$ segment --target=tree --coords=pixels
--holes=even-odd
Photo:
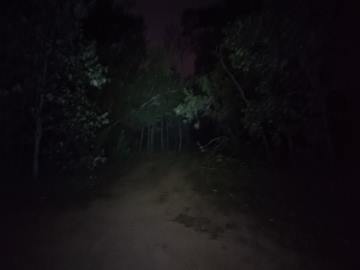
[[[289,17],[285,14],[280,15],[279,5],[271,10],[266,10],[260,14],[251,16],[247,19],[238,21],[226,34],[225,40],[221,47],[220,51],[225,51],[228,62],[220,55],[220,62],[229,79],[233,82],[239,92],[244,105],[242,121],[244,127],[252,134],[263,138],[264,144],[268,149],[266,138],[272,143],[279,143],[284,137],[290,152],[294,151],[293,140],[301,135],[311,145],[308,128],[309,123],[319,123],[312,135],[318,136],[316,145],[320,145],[321,137],[327,138],[327,149],[331,152],[330,132],[328,128],[328,119],[329,113],[326,107],[327,100],[324,89],[319,80],[319,73],[316,74],[322,64],[322,60],[312,55],[323,55],[320,50],[326,37],[322,34],[324,27],[328,22],[332,7],[325,11],[320,19],[313,20],[318,6],[312,7],[306,5],[298,10],[288,7]],[[281,3],[281,9],[288,5]],[[312,21],[312,26],[309,25],[308,21]]]
[[[207,77],[203,76],[198,79],[195,83],[195,87],[197,86],[199,93],[195,93],[195,89],[190,89],[184,88],[184,98],[182,102],[177,106],[176,106],[174,110],[176,114],[182,118],[184,122],[189,123],[196,121],[198,122],[200,117],[210,113],[210,107],[214,105],[214,103],[211,86],[209,81]]]
[[[13,5],[7,6],[8,12],[14,16],[7,18],[7,23],[4,28],[5,52],[8,56],[4,58],[3,67],[7,69],[8,78],[3,81],[2,92],[6,92],[6,100],[11,104],[18,103],[18,115],[14,114],[9,106],[7,124],[12,125],[12,121],[18,122],[17,132],[21,133],[14,139],[19,140],[23,139],[27,145],[33,145],[32,156],[32,172],[35,179],[39,176],[40,160],[46,160],[61,161],[65,168],[71,163],[90,152],[83,149],[89,149],[96,132],[103,125],[107,123],[107,115],[99,111],[91,98],[96,89],[101,89],[107,81],[105,68],[98,62],[95,43],[84,41],[81,32],[81,16],[77,13],[78,7],[71,1],[54,2],[46,1],[28,1],[25,7],[15,1]]]
[[[329,103],[330,88],[321,79],[326,68],[324,64],[328,37],[331,30],[331,19],[336,9],[332,0],[325,6],[320,3],[313,4],[309,2],[290,4],[285,1],[266,1],[243,8],[246,12],[239,11],[237,15],[230,12],[230,25],[215,19],[218,23],[206,28],[206,18],[219,18],[221,10],[217,12],[213,9],[199,11],[195,14],[202,14],[195,23],[185,28],[190,30],[195,46],[202,48],[199,44],[205,43],[210,39],[218,41],[208,46],[213,49],[202,51],[200,55],[212,55],[203,61],[198,57],[199,71],[207,78],[212,89],[211,94],[212,104],[208,113],[227,134],[231,138],[233,143],[240,141],[262,142],[263,147],[268,154],[273,150],[286,148],[290,157],[296,150],[305,151],[316,151],[325,155],[331,153],[332,143],[330,127],[331,123]],[[213,65],[208,65],[208,59],[217,59]],[[300,147],[295,142],[302,142]],[[233,5],[231,0],[228,6]],[[206,69],[200,67],[206,65]]]
[[[165,140],[169,141],[169,129],[175,128],[174,123],[180,122],[174,112],[174,108],[180,103],[182,96],[182,92],[183,86],[181,80],[177,77],[175,72],[171,69],[166,56],[160,50],[153,50],[148,53],[148,58],[143,67],[139,72],[137,79],[128,86],[129,93],[125,113],[125,119],[128,119],[129,125],[140,131],[140,140],[139,145],[143,145],[142,139],[145,128],[147,129],[148,139],[147,147],[151,150],[154,148],[154,136],[159,133],[161,149],[165,149]],[[182,136],[181,125],[178,123],[177,126],[180,146],[182,143]],[[166,135],[163,134],[167,131]]]

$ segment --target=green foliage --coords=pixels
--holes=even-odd
[[[182,117],[185,122],[190,122],[195,120],[202,116],[210,111],[210,106],[212,105],[213,101],[211,93],[211,88],[210,83],[207,77],[202,77],[197,80],[197,85],[199,89],[200,94],[194,94],[194,92],[188,89],[184,89],[184,98],[183,102],[178,105],[174,110],[177,115]]]
[[[211,117],[235,146],[240,141],[263,145],[263,149],[284,151],[286,148],[290,153],[298,146],[300,151],[313,151],[313,145],[323,145],[331,152],[330,132],[328,123],[330,115],[327,105],[329,88],[322,81],[322,74],[326,67],[322,58],[325,53],[322,48],[328,46],[325,41],[329,32],[329,26],[333,5],[325,6],[315,4],[293,5],[282,0],[248,14],[243,14],[222,29],[222,41],[218,43],[215,50],[204,59],[199,59],[200,72],[208,70],[203,77],[203,87],[197,81],[193,90],[185,93],[185,101],[177,107],[177,113],[190,120],[205,115]],[[200,23],[201,32],[204,36],[196,36],[195,44],[204,44],[219,27],[207,29]],[[211,69],[209,63],[211,57],[217,57],[217,62]],[[301,141],[303,145],[295,146],[294,141]],[[201,89],[211,89],[207,93]],[[322,141],[326,137],[326,147]]]
[[[118,104],[123,110],[118,113],[121,120],[129,126],[131,126],[135,129],[140,129],[143,127],[154,125],[165,119],[170,119],[176,117],[176,116],[173,110],[176,105],[180,103],[183,95],[182,89],[183,87],[181,81],[177,78],[175,73],[171,71],[164,55],[158,51],[154,51],[149,53],[148,59],[138,73],[138,77],[124,86],[127,97],[124,103],[124,99],[120,100]]]
[[[106,68],[99,63],[99,59],[96,53],[96,46],[95,42],[94,42],[89,45],[85,47],[80,56],[80,58],[82,66],[79,70],[84,70],[86,77],[85,77],[91,86],[95,88],[100,89],[104,87],[104,86],[108,81],[107,76],[106,78],[107,72],[107,68]]]
[[[314,108],[308,106],[312,104],[311,97],[307,92],[308,88],[304,83],[304,79],[299,76],[302,71],[291,66],[292,60],[297,57],[294,53],[298,47],[297,41],[284,40],[282,36],[277,34],[283,29],[287,31],[289,26],[286,22],[265,14],[252,16],[246,20],[237,22],[227,33],[222,47],[227,53],[231,68],[246,90],[246,94],[251,104],[242,110],[242,116],[241,121],[244,127],[252,137],[261,137],[264,132],[276,143],[280,137],[296,133],[298,129],[308,121],[307,117],[307,113]],[[292,51],[286,47],[290,45],[294,50]]]
[[[8,56],[2,64],[8,71],[9,77],[2,82],[0,88],[9,89],[1,92],[6,94],[6,103],[11,105],[3,109],[16,121],[11,122],[4,119],[6,128],[14,133],[13,141],[23,141],[29,152],[34,150],[34,141],[39,140],[39,157],[33,157],[47,162],[58,163],[64,168],[73,168],[80,165],[81,161],[86,160],[86,165],[92,164],[91,158],[96,156],[93,144],[99,130],[109,123],[108,113],[101,111],[95,103],[95,99],[108,81],[107,70],[99,61],[95,43],[84,40],[81,29],[81,19],[74,11],[75,7],[72,2],[68,1],[61,5],[56,1],[29,1],[27,8],[18,8],[14,3],[14,16],[8,19],[9,28],[4,30],[5,43],[11,42],[12,46],[4,48]]]
[[[110,123],[108,112],[101,112],[91,98],[96,92],[101,90],[108,80],[106,76],[107,70],[99,62],[96,53],[96,47],[94,43],[87,44],[83,42],[77,45],[80,49],[76,49],[71,56],[71,51],[66,51],[66,54],[59,58],[65,60],[64,69],[56,71],[61,75],[60,80],[55,82],[56,88],[46,90],[46,101],[44,105],[44,110],[48,112],[43,116],[43,125],[50,137],[47,143],[51,142],[52,147],[47,150],[47,154],[66,167],[79,166],[76,161],[81,157],[94,155],[92,151],[97,134],[102,128]]]

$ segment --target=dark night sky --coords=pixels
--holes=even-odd
[[[199,8],[208,6],[219,1],[220,0],[136,0],[136,5],[134,9],[135,12],[140,14],[144,17],[146,28],[146,35],[148,42],[148,46],[162,46],[166,28],[171,25],[180,26],[181,16],[183,11],[188,8]],[[178,68],[181,73],[186,76],[193,73],[195,56],[190,50],[184,56],[182,63],[178,64]]]
[[[213,3],[219,2],[219,0],[136,0],[136,5],[135,10],[139,13],[144,16],[145,22],[147,29],[147,37],[149,41],[150,45],[161,45],[164,35],[164,31],[167,25],[179,25],[182,13],[185,9],[190,8],[197,8],[209,6]]]

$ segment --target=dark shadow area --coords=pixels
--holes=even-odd
[[[173,6],[166,1],[130,1],[14,0],[0,3],[0,194],[2,218],[0,229],[3,234],[1,252],[6,260],[0,262],[0,269],[306,269],[357,269],[357,213],[360,205],[357,186],[359,155],[359,96],[357,77],[357,9],[353,2],[296,0],[218,1],[174,1]]]

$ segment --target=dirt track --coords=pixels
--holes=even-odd
[[[13,229],[14,233],[9,233],[6,238],[5,256],[8,265],[4,269],[72,270],[89,269],[105,270],[120,269],[189,270],[262,269],[292,270],[297,269],[318,269],[313,261],[283,247],[263,235],[250,215],[238,213],[230,213],[224,214],[191,189],[186,179],[190,174],[192,169],[190,165],[177,163],[158,164],[154,161],[147,161],[135,168],[106,191],[106,196],[94,200],[86,207],[63,211],[24,216]]]

